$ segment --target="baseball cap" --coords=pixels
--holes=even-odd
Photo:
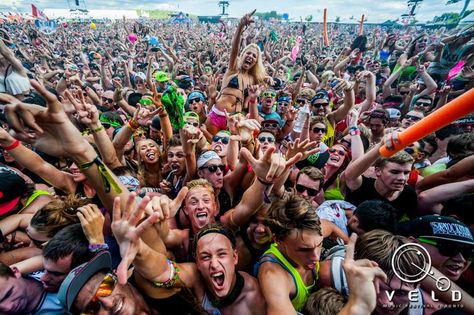
[[[17,205],[23,195],[27,192],[28,188],[27,184],[24,179],[8,167],[2,166],[0,169],[0,216],[6,214],[14,209]]]
[[[200,155],[197,161],[197,166],[198,168],[202,168],[207,162],[213,159],[217,159],[221,160],[221,159],[218,154],[215,151],[209,150],[207,151],[206,151]]]
[[[200,91],[194,91],[190,93],[187,99],[187,104],[188,102],[188,101],[194,99],[198,98],[202,101],[204,102],[205,100],[205,98],[202,92]]]
[[[190,111],[186,112],[185,112],[183,116],[184,121],[187,121],[189,119],[194,119],[198,121],[199,121],[199,115],[197,113]]]
[[[169,81],[169,79],[166,73],[162,71],[159,71],[155,73],[155,79],[159,82],[164,82]]]
[[[322,89],[320,90],[318,90],[315,95],[311,100],[311,104],[315,103],[317,100],[322,99],[329,103],[329,95],[327,91]]]
[[[388,108],[386,109],[389,114],[389,118],[392,119],[397,119],[401,117],[401,113],[398,109],[392,108]]]
[[[419,238],[429,239],[435,241],[446,241],[465,244],[466,245],[474,246],[474,238],[468,226],[461,222],[451,217],[436,215],[428,215],[419,217],[401,225],[401,232],[407,236],[411,236]]]
[[[110,253],[107,251],[101,251],[89,261],[76,267],[70,272],[62,283],[58,292],[57,297],[66,310],[70,310],[77,296],[86,283],[97,273],[102,270],[112,270],[112,262]]]

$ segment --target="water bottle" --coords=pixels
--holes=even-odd
[[[298,115],[296,121],[294,125],[293,131],[297,133],[301,133],[303,129],[307,116],[310,112],[309,104],[306,104],[299,110]]]

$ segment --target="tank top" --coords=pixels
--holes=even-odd
[[[313,272],[314,281],[310,286],[306,286],[301,276],[295,268],[291,264],[282,254],[278,249],[277,244],[273,243],[270,247],[264,254],[261,258],[259,264],[261,265],[262,263],[269,262],[275,263],[279,265],[289,273],[292,277],[294,281],[296,288],[296,292],[295,296],[291,300],[292,304],[296,311],[301,311],[304,307],[312,291],[315,286],[318,276],[320,265],[318,260],[314,271]]]
[[[342,192],[340,186],[340,177],[339,175],[336,179],[336,188],[330,188],[325,190],[324,195],[325,200],[343,200],[345,199],[345,195]]]
[[[333,124],[325,117],[326,118],[324,118],[327,129],[327,132],[325,136],[323,137],[322,142],[323,142],[329,147],[331,147],[333,145],[335,137],[335,129]]]

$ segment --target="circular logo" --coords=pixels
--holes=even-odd
[[[430,275],[431,269],[431,258],[429,254],[425,248],[420,245],[416,243],[407,243],[396,249],[392,257],[392,268],[395,274],[398,278],[404,282],[409,283],[416,283],[422,281],[426,276]],[[413,253],[418,256],[420,256],[423,263],[419,265],[412,262],[411,264],[415,267],[416,271],[411,270],[409,273],[400,263],[402,261],[411,261],[410,257],[412,257]]]

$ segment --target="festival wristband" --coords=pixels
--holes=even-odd
[[[90,252],[95,253],[101,251],[110,249],[108,248],[110,247],[106,244],[89,244],[88,248]]]
[[[88,169],[93,165],[97,165],[101,177],[105,192],[109,193],[111,189],[112,188],[115,192],[121,194],[122,190],[113,177],[109,172],[106,167],[105,165],[97,155],[96,157],[93,161],[84,163],[78,166],[80,171],[83,172]]]
[[[15,141],[11,144],[8,146],[2,148],[6,151],[10,151],[16,148],[21,145],[21,142],[19,140],[15,139]]]
[[[95,134],[96,133],[97,133],[101,131],[105,129],[103,128],[105,127],[101,126],[97,128],[92,130],[91,132]]]

